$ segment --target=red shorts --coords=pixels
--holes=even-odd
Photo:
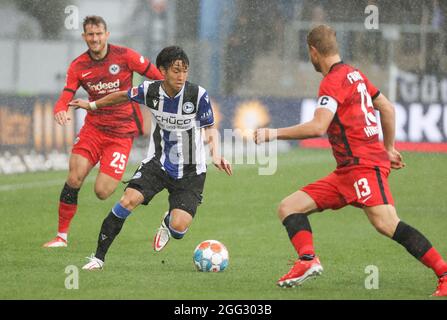
[[[352,205],[358,207],[370,207],[385,204],[394,204],[387,180],[390,170],[385,168],[377,167],[350,166],[342,168],[336,170],[324,178],[319,180],[304,187],[301,190],[308,194],[316,203],[319,210],[330,209],[336,210],[348,205]]]
[[[99,130],[91,126],[83,126],[75,141],[72,149],[72,153],[80,155],[86,158],[94,167],[99,161],[100,165],[99,171],[104,173],[118,180],[121,180],[127,165],[129,155],[133,142],[133,138],[119,138],[106,135]]]

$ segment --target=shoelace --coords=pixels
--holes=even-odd
[[[157,232],[162,231],[160,230],[166,231],[167,236],[169,237],[171,236],[169,228],[161,226],[159,227]]]
[[[169,229],[165,227],[161,226],[160,226],[157,231],[157,233],[158,241],[154,241],[154,247],[158,247],[158,242],[159,244],[160,240],[164,242],[165,242],[169,241],[170,235]],[[164,231],[166,232],[163,232]]]
[[[447,276],[444,276],[438,279],[438,284],[436,290],[434,294],[438,294],[439,293],[444,282],[447,282]]]
[[[298,260],[296,259],[289,258],[287,264],[287,265],[291,266],[294,265],[299,262],[299,258]]]
[[[95,260],[97,260],[93,253],[92,253],[90,257],[84,257],[90,261],[88,262],[98,262]]]
[[[290,266],[294,266],[300,263],[302,261],[299,259],[293,259],[289,258],[287,264]],[[294,272],[294,268],[292,268],[287,272],[286,276],[292,274]]]

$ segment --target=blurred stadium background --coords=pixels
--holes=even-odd
[[[67,156],[76,133],[82,124],[83,115],[81,111],[76,111],[76,121],[65,129],[55,125],[52,114],[53,105],[63,87],[66,69],[73,59],[87,49],[81,37],[83,17],[92,13],[105,17],[111,34],[109,42],[132,47],[154,61],[159,50],[167,45],[176,44],[183,46],[189,55],[191,62],[190,81],[199,83],[209,90],[218,114],[220,128],[253,128],[260,125],[284,126],[304,121],[312,115],[321,74],[316,73],[308,60],[305,38],[309,29],[316,24],[327,23],[336,28],[343,60],[359,67],[387,95],[396,102],[397,116],[397,139],[403,149],[447,152],[447,54],[447,2],[435,0],[359,1],[311,0],[229,0],[221,1],[199,0],[45,0],[1,0],[0,5],[0,53],[2,64],[0,82],[0,174],[39,170],[67,168]],[[379,10],[379,29],[366,29],[365,22],[369,14],[364,11],[368,5],[376,5]],[[146,140],[138,138],[131,158],[136,162],[145,151]],[[302,144],[306,146],[325,146],[321,141],[316,140]],[[77,96],[81,97],[86,94],[80,89]],[[142,79],[135,76],[135,84]]]

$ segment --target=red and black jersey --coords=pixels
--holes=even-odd
[[[81,86],[87,91],[90,101],[94,101],[111,93],[124,90],[129,90],[132,86],[132,77],[134,71],[151,79],[158,80],[162,79],[162,76],[157,68],[149,60],[133,50],[128,48],[109,44],[106,56],[100,60],[94,60],[88,51],[76,58],[71,64],[67,72],[66,83],[61,96],[57,102],[54,109],[54,113],[68,109],[68,103],[73,97],[78,88]],[[85,124],[93,126],[107,134],[112,136],[125,137],[131,137],[142,133],[142,116],[139,107],[136,103],[130,101],[122,104],[108,107],[103,107],[97,110],[89,111],[85,119]]]
[[[338,168],[354,164],[360,164],[390,168],[390,161],[383,145],[379,140],[379,129],[372,101],[380,94],[380,91],[368,80],[366,76],[357,69],[341,62],[333,65],[328,73],[321,82],[319,90],[319,98],[318,102],[319,106],[327,105],[336,113],[327,131],[328,136]]]

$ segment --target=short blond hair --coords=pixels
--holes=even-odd
[[[316,49],[321,55],[326,56],[334,55],[339,53],[338,48],[336,37],[336,33],[334,29],[327,25],[319,25],[310,31],[307,36],[307,44],[316,48]]]

